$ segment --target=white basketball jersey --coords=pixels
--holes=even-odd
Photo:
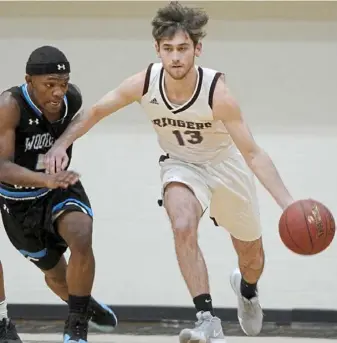
[[[224,152],[228,152],[234,148],[234,144],[223,123],[219,120],[214,120],[212,110],[213,95],[216,83],[221,73],[211,69],[196,66],[198,73],[198,77],[195,90],[191,98],[184,104],[178,106],[171,104],[165,93],[164,80],[165,74],[161,63],[156,63],[149,66],[147,71],[142,100],[141,105],[149,117],[158,136],[158,140],[162,149],[172,157],[184,161],[194,163],[199,163],[211,161]]]

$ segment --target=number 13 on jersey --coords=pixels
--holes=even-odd
[[[175,136],[180,146],[182,146],[186,145],[185,142],[187,142],[191,144],[200,144],[203,140],[203,138],[200,131],[192,130],[187,130],[183,132],[182,132],[178,130],[171,131]]]

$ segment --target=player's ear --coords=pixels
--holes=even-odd
[[[156,40],[154,44],[157,56],[158,57],[160,57],[159,53],[160,49],[159,45],[157,41]]]
[[[25,79],[26,83],[28,84],[32,82],[32,79],[30,75],[26,74]]]
[[[201,55],[202,51],[202,44],[200,41],[195,47],[195,56],[198,57]]]

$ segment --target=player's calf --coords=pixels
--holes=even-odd
[[[91,297],[89,301],[88,314],[89,319],[90,317],[90,326],[102,332],[112,332],[118,324],[117,317],[112,309],[105,305],[97,301]],[[63,256],[55,267],[49,270],[44,270],[45,275],[45,279],[47,284],[51,290],[63,300],[68,304],[68,288],[66,279],[67,269],[67,265]]]
[[[92,218],[85,214],[80,212],[70,212],[65,214],[58,219],[58,232],[65,241],[70,250],[70,256],[67,269],[67,282],[69,295],[69,299],[72,295],[77,296],[87,296],[89,302],[91,292],[95,273],[95,261],[92,246]]]
[[[87,342],[87,336],[89,316],[89,307],[95,270],[95,262],[92,247],[92,218],[85,214],[80,212],[69,212],[62,215],[57,222],[58,232],[67,244],[70,250],[70,256],[67,271],[67,282],[69,297],[68,295],[69,316],[65,324],[64,337],[64,342]]]
[[[239,268],[242,275],[242,281],[240,287],[243,296],[245,296],[248,300],[256,295],[257,289],[257,283],[263,271],[264,267],[264,253],[263,246],[261,238],[254,241],[248,242],[239,240],[232,237],[233,244],[238,256]]]
[[[262,239],[250,242],[245,242],[232,238],[235,249],[237,252],[239,260],[239,268],[232,273],[230,281],[233,289],[238,298],[238,317],[242,330],[248,335],[255,335],[259,334],[262,328],[263,320],[263,314],[258,297],[257,283],[263,271],[264,265],[264,253],[262,243]]]
[[[48,287],[58,296],[63,300],[66,301],[68,300],[68,287],[66,278],[67,268],[67,264],[65,259],[63,255],[56,265],[56,266],[51,269],[47,270],[43,270],[43,271],[45,275],[45,281]]]

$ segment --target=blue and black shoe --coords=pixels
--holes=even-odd
[[[64,334],[64,339],[63,343],[88,343],[87,339],[88,331],[88,317],[85,315],[74,313],[70,313],[65,323]]]
[[[114,331],[118,324],[118,320],[117,317],[111,308],[104,304],[97,302],[95,299],[91,298],[89,308],[89,315],[90,319],[89,324],[90,327],[102,332],[106,333],[110,333]]]

